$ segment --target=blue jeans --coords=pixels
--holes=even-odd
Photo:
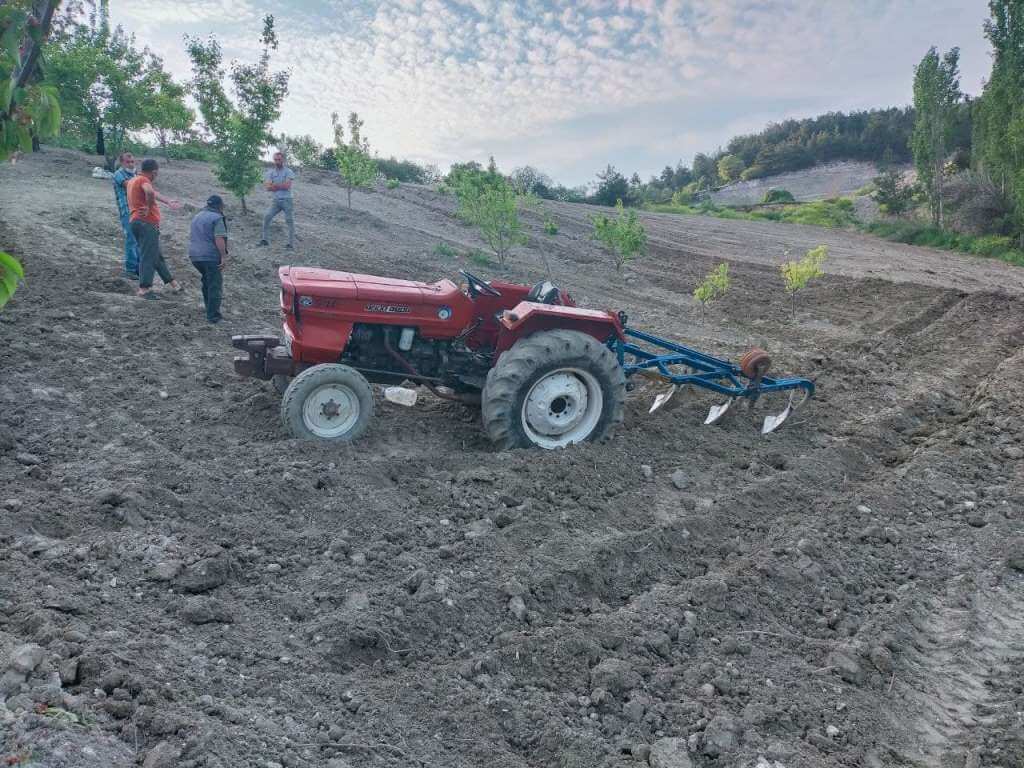
[[[264,215],[262,231],[262,240],[269,242],[268,234],[271,221],[280,212],[284,211],[288,232],[288,246],[294,246],[294,235],[293,202],[293,198],[274,198]]]
[[[138,244],[132,232],[129,217],[121,216],[121,224],[124,232],[125,238],[124,272],[137,275],[139,273],[140,259],[139,255]]]

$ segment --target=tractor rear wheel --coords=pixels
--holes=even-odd
[[[573,330],[553,330],[537,333],[520,340],[499,358],[497,365],[489,371],[482,397],[483,422],[489,437],[502,449],[537,446],[548,450],[607,437],[622,420],[625,397],[625,376],[614,353],[592,336]]]
[[[281,402],[281,415],[286,427],[297,438],[330,442],[350,442],[361,436],[366,429],[373,415],[373,395],[370,385],[361,373],[348,366],[337,364],[320,364],[307,369],[296,376],[287,387]]]

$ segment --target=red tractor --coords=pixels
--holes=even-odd
[[[721,419],[738,398],[755,402],[763,392],[790,391],[790,404],[781,415],[767,417],[764,432],[776,429],[795,407],[791,393],[803,389],[805,399],[813,394],[814,384],[804,379],[770,379],[765,375],[770,361],[765,353],[753,349],[738,366],[628,327],[623,313],[578,308],[569,294],[546,281],[530,286],[483,280],[462,269],[463,287],[449,280],[425,283],[305,267],[282,267],[280,304],[283,315],[283,336],[234,336],[231,343],[248,354],[234,358],[237,373],[273,381],[283,395],[280,414],[294,436],[327,441],[352,441],[366,431],[375,406],[370,383],[397,384],[406,379],[427,387],[439,397],[481,405],[484,428],[499,448],[537,446],[552,449],[603,437],[622,421],[628,377],[639,372],[672,383],[672,391],[683,384],[694,384],[731,396],[725,404],[713,408],[708,423]]]

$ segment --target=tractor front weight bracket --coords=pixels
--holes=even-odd
[[[272,336],[244,335],[234,335],[232,339],[232,346],[247,353],[243,356],[236,356],[233,361],[234,369],[239,375],[267,380],[277,374],[292,375],[294,371],[293,360],[282,346],[279,338]]]

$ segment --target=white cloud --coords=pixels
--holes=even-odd
[[[280,46],[275,64],[292,69],[291,89],[278,129],[328,138],[330,111],[358,111],[366,121],[365,132],[380,152],[447,163],[500,149],[502,166],[532,162],[570,183],[608,162],[650,173],[665,163],[727,142],[736,116],[755,112],[767,119],[778,119],[795,109],[818,110],[889,105],[909,100],[911,67],[932,42],[964,45],[965,82],[980,79],[985,55],[979,27],[986,14],[985,0],[866,0],[856,6],[810,0],[582,0],[318,0],[329,4],[330,13],[303,9],[303,3],[277,15]],[[255,55],[261,12],[248,0],[114,0],[113,15],[164,57],[178,77],[189,76],[181,42],[182,33],[219,35],[227,57]],[[645,116],[653,105],[683,124],[658,124]],[[618,132],[608,133],[603,116],[613,116]]]

